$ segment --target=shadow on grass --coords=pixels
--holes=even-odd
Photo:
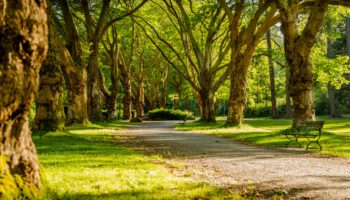
[[[159,156],[155,155],[146,156],[132,151],[118,144],[115,137],[111,132],[116,127],[124,127],[124,123],[112,124],[115,122],[108,122],[97,125],[92,123],[86,127],[74,127],[68,128],[63,132],[50,132],[40,136],[34,133],[33,139],[36,145],[40,161],[45,170],[48,181],[48,198],[51,199],[207,199],[211,197],[227,197],[231,195],[206,183],[196,183],[182,177],[177,177],[172,174],[165,168],[154,163],[164,163]]]

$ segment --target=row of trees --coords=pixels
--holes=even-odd
[[[283,48],[288,71],[288,91],[293,100],[294,116],[294,123],[303,120],[313,120],[315,116],[312,94],[313,85],[312,66],[310,57],[330,5],[339,5],[350,6],[349,2],[345,0],[302,1],[292,0],[269,0],[203,1],[163,0],[159,1],[135,0],[116,1],[108,0],[97,1],[89,0],[68,1],[64,0],[25,0],[18,2],[5,0],[0,3],[1,64],[0,105],[1,154],[0,173],[10,177],[4,182],[6,186],[22,188],[17,191],[20,195],[30,194],[23,187],[35,192],[42,189],[41,176],[34,146],[30,136],[28,114],[34,99],[36,103],[36,113],[33,128],[37,130],[62,130],[65,124],[81,123],[103,119],[102,110],[106,110],[108,118],[115,118],[119,88],[119,81],[122,86],[123,95],[123,119],[130,119],[132,101],[138,117],[142,116],[145,103],[151,109],[155,108],[158,101],[161,107],[166,107],[166,88],[171,84],[178,94],[185,96],[186,88],[190,88],[198,104],[202,121],[215,121],[215,97],[222,84],[229,78],[229,89],[227,125],[238,125],[243,123],[243,113],[247,100],[248,73],[251,61],[264,36],[267,38],[267,47],[271,48],[271,35],[270,28],[276,25],[281,29],[276,33],[283,35]],[[270,50],[266,53],[269,58],[270,71],[273,77],[273,63],[276,62]],[[48,49],[48,55],[40,70],[40,66],[46,55]],[[271,84],[271,93],[274,93],[273,78]],[[19,181],[12,175],[17,175],[24,181]],[[63,103],[67,108],[65,115]]]

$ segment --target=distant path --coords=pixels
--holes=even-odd
[[[164,121],[162,122],[145,122],[141,125],[137,125],[127,131],[128,133],[133,135],[136,139],[130,141],[141,141],[143,145],[153,149],[171,153],[179,156],[190,166],[188,172],[194,171],[194,176],[199,179],[208,181],[213,184],[223,187],[231,188],[234,185],[243,185],[255,184],[259,186],[257,192],[270,196],[275,191],[279,189],[283,189],[287,191],[289,196],[299,199],[350,199],[350,161],[346,159],[336,158],[327,158],[315,155],[308,154],[303,151],[270,149],[244,145],[221,137],[191,133],[186,131],[177,131],[171,128],[177,122]]]

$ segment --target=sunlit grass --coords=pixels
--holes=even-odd
[[[128,124],[114,121],[103,124],[90,124],[86,126],[69,128],[64,132],[51,132],[40,137],[34,134],[34,140],[37,148],[40,161],[44,169],[49,190],[49,194],[48,198],[53,199],[167,199],[222,199],[226,198],[239,199],[239,195],[231,195],[206,183],[201,183],[195,182],[188,177],[180,177],[173,174],[164,164],[166,161],[158,155],[148,156],[137,153],[119,145],[116,141],[118,139],[112,134],[118,129],[122,129]],[[182,166],[174,164],[173,166]]]
[[[177,125],[175,129],[196,132],[198,133],[218,135],[230,138],[237,141],[244,143],[259,145],[263,145],[267,147],[285,147],[285,145],[288,141],[284,136],[280,134],[280,131],[290,127],[292,123],[292,120],[280,119],[276,120],[262,118],[258,119],[246,119],[245,124],[239,127],[235,127],[225,128],[224,125],[225,121],[221,119],[216,123],[191,122],[184,125]],[[323,131],[323,135],[320,140],[323,150],[322,152],[316,151],[314,152],[318,153],[350,158],[350,119],[333,119],[321,118],[326,121]],[[305,146],[308,141],[301,139],[301,140]],[[297,144],[292,144],[288,147],[297,147]]]

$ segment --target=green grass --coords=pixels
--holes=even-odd
[[[219,119],[217,123],[212,123],[194,122],[183,125],[177,125],[175,129],[187,131],[193,131],[198,133],[211,134],[227,137],[240,142],[250,144],[267,146],[268,147],[284,147],[288,140],[284,136],[279,133],[281,130],[289,128],[292,124],[292,120],[286,120],[278,119],[280,120],[265,119],[259,118],[261,119],[247,119],[242,127],[225,128],[224,125],[225,121],[223,119]],[[321,137],[320,142],[323,148],[323,152],[315,151],[317,153],[349,158],[350,156],[350,119],[330,119],[322,118],[322,120],[326,120],[323,132],[323,136]],[[291,143],[289,147],[297,147],[297,144]],[[301,139],[304,145],[308,144],[306,140]]]
[[[45,173],[48,187],[49,199],[158,199],[222,199],[226,198],[235,199],[239,199],[240,195],[231,195],[206,183],[202,183],[194,182],[190,177],[174,175],[169,169],[165,167],[165,163],[170,162],[156,155],[147,156],[128,149],[120,145],[116,141],[118,137],[111,135],[115,129],[120,129],[129,124],[114,121],[102,124],[92,124],[82,127],[67,128],[64,132],[51,132],[41,136],[34,134],[33,138],[37,149],[40,161]],[[182,164],[174,164],[175,168]]]

